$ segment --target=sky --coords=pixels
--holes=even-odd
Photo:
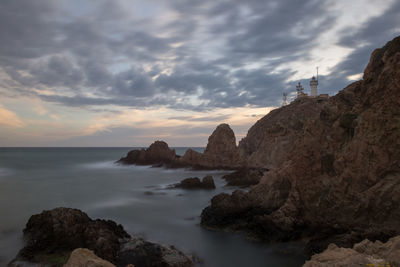
[[[292,100],[295,95],[295,86],[299,81],[309,93],[309,81],[319,67],[319,93],[335,94],[353,81],[360,79],[372,51],[400,34],[400,0],[337,0],[333,1],[303,0],[201,0],[99,0],[93,1],[71,0],[0,0],[0,146],[147,146],[155,140],[164,140],[171,146],[205,146],[209,136],[219,123],[229,123],[234,130],[238,141],[246,135],[248,129],[271,110],[280,106],[284,91]]]

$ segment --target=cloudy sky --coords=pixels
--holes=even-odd
[[[319,67],[320,93],[334,94],[352,81],[359,79],[373,49],[382,46],[400,33],[400,0],[337,0],[333,1],[303,0],[190,0],[98,0],[94,1],[68,0],[0,0],[0,146],[146,146],[155,140],[165,140],[172,146],[204,146],[209,135],[219,123],[228,122],[241,140],[250,126],[273,108],[280,106],[283,92],[294,94],[295,84],[300,81],[309,92],[308,81]]]

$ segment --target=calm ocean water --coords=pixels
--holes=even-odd
[[[171,170],[141,166],[121,166],[114,164],[114,161],[125,155],[132,148],[0,148],[0,266],[3,266],[12,259],[23,245],[22,238],[22,231],[29,217],[44,210],[62,206],[81,209],[93,218],[111,219],[123,225],[130,234],[136,234],[144,237],[151,241],[174,245],[186,253],[192,253],[204,260],[204,267],[230,267],[301,266],[304,259],[295,244],[260,244],[245,240],[244,235],[209,231],[199,226],[201,212],[213,196],[221,192],[231,192],[237,188],[225,187],[221,176],[227,172],[220,171],[207,171]],[[166,189],[167,185],[175,183],[185,178],[196,176],[200,178],[208,174],[213,175],[217,186],[217,190],[205,191],[187,191],[179,189]],[[176,148],[178,154],[183,154],[186,148]],[[202,147],[196,150],[203,151]]]

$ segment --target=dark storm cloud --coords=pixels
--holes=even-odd
[[[295,87],[285,81],[294,71],[283,71],[285,64],[301,59],[307,59],[312,48],[318,45],[315,40],[335,23],[336,17],[330,13],[328,6],[316,0],[291,1],[287,0],[277,1],[252,0],[248,1],[200,1],[176,0],[158,3],[172,10],[179,15],[162,25],[156,25],[153,17],[136,17],[116,1],[103,1],[89,4],[90,8],[84,12],[76,6],[70,10],[64,9],[62,5],[74,5],[67,1],[56,2],[48,0],[2,0],[0,4],[0,68],[10,76],[11,80],[3,81],[3,85],[10,93],[35,95],[46,101],[54,102],[69,106],[90,106],[111,105],[137,107],[164,106],[179,109],[203,110],[218,107],[240,107],[248,104],[257,106],[280,105],[282,91]],[[374,18],[366,23],[362,29],[352,28],[342,34],[339,45],[353,48],[358,47],[349,57],[334,68],[332,75],[320,78],[328,92],[336,92],[347,82],[346,76],[361,72],[364,67],[373,48],[378,47],[393,37],[395,28],[399,23],[399,3],[395,3],[383,16]],[[53,91],[54,95],[41,95],[32,90],[42,86]],[[198,104],[188,101],[194,95],[200,100]],[[247,64],[254,64],[258,67],[248,68]]]
[[[36,58],[59,50],[55,38],[58,34],[57,28],[53,27],[52,15],[56,14],[56,10],[51,1],[43,0],[32,1],[8,0],[2,0],[0,3],[0,57],[9,59],[16,59]]]

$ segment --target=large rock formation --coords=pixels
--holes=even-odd
[[[94,251],[94,253],[104,259],[111,261],[115,260],[120,247],[121,240],[131,237],[121,226],[110,220],[93,220],[85,213],[77,209],[63,208],[56,208],[56,209],[45,211],[39,214],[31,216],[23,232],[26,243],[25,247],[19,253],[21,257],[33,261],[38,254],[63,253],[61,252],[71,251],[76,248],[88,248]]]
[[[368,240],[367,239],[353,246],[353,248],[341,248],[331,243],[324,252],[315,255],[302,266],[305,267],[326,267],[335,266],[339,267],[356,266],[362,267],[369,266],[400,266],[400,236],[392,238],[387,242],[385,243],[378,241],[374,243]]]
[[[246,138],[240,142],[239,146],[241,158],[250,166],[267,168],[271,170],[248,193],[236,192],[231,195],[222,194],[213,198],[211,205],[202,212],[202,225],[214,228],[233,228],[246,231],[262,239],[288,240],[306,236],[311,239],[307,248],[308,253],[321,252],[331,241],[347,247],[366,238],[383,240],[400,233],[398,225],[400,218],[400,37],[397,37],[382,48],[374,51],[364,74],[363,80],[353,83],[331,98],[300,98],[289,105],[273,111],[255,124],[250,130]]]
[[[40,214],[31,216],[24,230],[25,247],[21,249],[16,258],[8,266],[24,266],[28,263],[43,266],[62,266],[70,253],[77,248],[86,248],[92,250],[98,257],[120,266],[125,266],[129,264],[146,267],[189,267],[193,266],[193,261],[177,249],[171,246],[165,246],[149,242],[139,238],[132,238],[121,226],[110,220],[93,220],[85,213],[77,209],[63,208],[58,208],[48,211],[44,211]],[[79,255],[72,255],[74,256],[72,261],[79,260]]]
[[[197,167],[215,169],[219,168],[224,169],[232,169],[236,168],[240,166],[239,151],[236,145],[236,139],[234,133],[228,124],[220,124],[214,131],[209,138],[207,146],[203,154],[192,150],[188,150],[182,158],[181,161],[186,164]]]
[[[156,141],[150,145],[148,149],[133,150],[128,152],[127,156],[120,159],[118,163],[128,164],[147,165],[156,165],[154,166],[163,165],[170,165],[177,161],[179,157],[176,154],[174,149],[170,149],[167,143],[163,141]]]
[[[196,169],[234,169],[241,166],[238,147],[236,145],[236,141],[234,133],[228,124],[222,124],[217,127],[209,138],[207,146],[203,154],[190,149],[187,150],[183,157],[176,155],[174,150],[170,149],[166,143],[162,141],[157,141],[152,144],[147,149],[135,150],[130,151],[127,156],[120,159],[117,163],[128,164],[163,166],[171,168],[188,167]]]

